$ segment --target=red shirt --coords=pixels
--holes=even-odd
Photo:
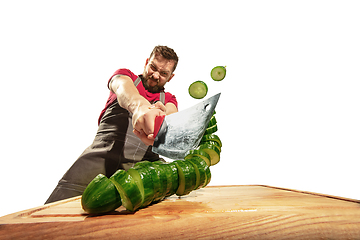
[[[153,103],[160,100],[160,93],[151,93],[146,90],[145,89],[141,81],[140,82],[137,87],[137,89],[141,95],[151,103]],[[127,69],[118,69],[110,78],[108,82],[108,87],[109,89],[109,84],[112,78],[116,75],[124,75],[128,76],[132,79],[133,83],[138,77],[139,76],[134,74],[134,73]],[[111,90],[104,109],[102,111],[100,115],[98,121],[99,125],[100,121],[106,110],[115,100],[117,100],[116,94],[114,94]],[[173,103],[177,108],[178,106],[177,101],[175,96],[170,93],[166,92],[165,93],[165,101],[164,105],[168,103]]]

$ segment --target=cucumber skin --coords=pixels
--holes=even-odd
[[[123,205],[126,209],[130,211],[134,211],[140,207],[142,203],[142,197],[139,189],[137,185],[130,175],[124,170],[117,170],[110,178],[110,179],[114,184],[119,193],[122,200]]]
[[[82,195],[81,202],[82,207],[86,212],[96,214],[104,213],[112,211],[116,209],[121,206],[122,202],[119,194],[116,188],[112,182],[103,174],[100,174],[94,178],[88,185]]]
[[[178,170],[179,174],[183,174],[184,175],[184,179],[181,179],[179,176],[179,186],[182,184],[184,184],[184,190],[180,189],[179,188],[175,195],[181,196],[189,194],[190,192],[194,190],[196,183],[196,175],[195,170],[192,164],[191,163],[184,160],[176,160],[174,162],[178,168]]]
[[[140,207],[144,207],[148,205],[153,201],[154,195],[154,189],[153,184],[150,173],[149,172],[146,168],[137,166],[139,167],[130,168],[128,171],[128,172],[132,171],[136,171],[139,175],[142,182],[143,192],[144,190],[144,195],[143,200]]]

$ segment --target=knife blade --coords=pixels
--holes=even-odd
[[[213,114],[221,93],[219,93],[189,108],[179,112],[164,116],[159,116],[155,121],[155,130],[154,134],[155,138],[152,150],[155,153],[173,159],[183,159],[187,151],[191,149],[195,149],[199,144]]]

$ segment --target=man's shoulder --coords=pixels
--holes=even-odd
[[[116,75],[124,75],[129,76],[134,82],[138,77],[139,76],[135,74],[130,70],[125,68],[121,68],[117,70],[116,70],[112,76],[111,78],[115,76]]]

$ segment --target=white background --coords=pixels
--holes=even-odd
[[[212,185],[262,184],[360,199],[358,174],[360,134],[360,70],[360,5],[358,1],[183,1],[68,1],[12,1],[0,2],[1,37],[0,42],[0,99],[1,109],[0,216],[42,205],[65,172],[94,138],[97,128],[97,118],[108,97],[107,81],[117,68],[128,68],[140,75],[146,60],[155,45],[166,45],[175,49],[180,58],[175,76],[165,89],[177,96],[180,111],[198,102],[188,95],[187,88],[195,80],[205,81],[209,88],[208,97],[218,92],[223,92],[217,108],[218,134],[224,143],[220,163],[212,168]],[[227,77],[221,82],[213,82],[210,77],[211,68],[218,65],[227,65]]]

